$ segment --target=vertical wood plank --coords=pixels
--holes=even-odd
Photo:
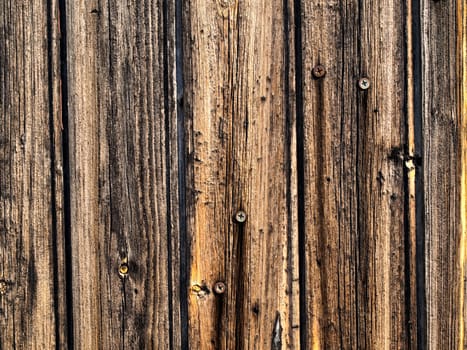
[[[74,344],[76,348],[90,349],[105,348],[119,349],[128,348],[180,348],[180,337],[178,237],[177,127],[175,110],[174,71],[174,4],[169,1],[110,1],[66,1],[68,85],[68,115],[70,162],[71,229]]]
[[[444,2],[422,1],[422,35],[423,127],[423,162],[424,166],[426,275],[427,343],[429,348],[455,348],[459,346],[462,309],[459,304],[460,298],[459,282],[462,278],[459,261],[461,239],[460,204],[462,194],[459,180],[462,169],[460,152],[460,125],[457,68],[457,1]]]
[[[293,43],[293,5],[286,1],[207,1],[191,0],[184,4],[184,50],[185,54],[184,75],[186,123],[188,207],[187,225],[190,242],[189,340],[192,349],[268,349],[297,348],[299,339],[298,280],[298,240],[296,202],[295,125],[294,104],[289,101],[294,92]],[[235,214],[241,210],[246,213],[246,222],[236,223]],[[222,294],[215,293],[216,282],[224,282],[227,290]]]
[[[0,349],[34,349],[59,348],[66,349],[66,320],[64,294],[63,192],[61,141],[60,77],[59,68],[58,14],[56,1],[43,2],[17,1],[3,1],[0,6],[0,313]]]
[[[459,247],[459,274],[458,278],[459,284],[458,310],[459,314],[458,329],[458,334],[457,349],[463,349],[467,347],[467,341],[465,335],[467,309],[465,305],[466,287],[465,278],[467,269],[466,262],[467,228],[467,130],[467,6],[462,0],[457,0],[457,21],[458,25],[457,30],[457,41],[458,59],[457,70],[459,98],[459,112],[461,132],[460,141],[461,173],[461,180],[460,185],[461,189],[460,210],[460,217],[461,227]]]
[[[334,348],[404,349],[409,347],[409,323],[415,316],[410,313],[408,295],[409,287],[406,283],[408,262],[406,256],[409,247],[405,229],[404,209],[406,198],[405,186],[406,166],[412,168],[413,159],[407,153],[405,106],[406,83],[405,64],[404,3],[391,0],[351,1],[301,1],[303,94],[304,228],[307,272],[305,280],[306,326],[302,347],[309,349]],[[325,77],[313,78],[312,69],[322,64],[327,70]],[[370,85],[368,89],[360,86],[359,80],[366,77]]]

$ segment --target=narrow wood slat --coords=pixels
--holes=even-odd
[[[462,308],[459,304],[461,272],[459,262],[459,249],[461,242],[460,202],[461,196],[460,175],[462,170],[460,150],[460,124],[457,69],[457,1],[442,2],[422,1],[422,53],[423,145],[424,182],[425,204],[425,249],[426,283],[427,343],[429,348],[458,349],[460,334],[460,326]]]
[[[458,332],[457,349],[463,349],[467,347],[466,331],[467,309],[465,305],[466,301],[467,284],[465,282],[465,278],[467,270],[466,250],[467,246],[467,148],[467,4],[463,1],[457,0],[457,38],[458,60],[457,68],[459,93],[459,106],[461,135],[460,139],[461,147],[460,153],[461,161],[461,180],[460,217],[461,227],[459,247],[459,273],[458,277],[459,287],[459,297],[458,306],[459,318],[457,328]]]
[[[110,1],[66,1],[69,147],[70,153],[71,241],[72,252],[73,332],[75,348],[86,349],[152,348],[157,349],[180,348],[180,338],[178,238],[177,128],[173,79],[174,73],[174,7],[172,2],[156,1]]]
[[[409,263],[406,259],[410,247],[405,229],[404,207],[406,202],[405,177],[412,168],[412,159],[407,153],[405,105],[406,87],[405,65],[404,2],[391,0],[364,1],[302,1],[302,50],[304,198],[304,222],[306,261],[305,283],[306,325],[302,346],[307,349],[348,349],[352,348],[385,349],[407,349],[410,344],[410,323],[415,321],[409,297],[411,287],[407,284]],[[326,67],[327,75],[318,79],[313,77],[312,69],[320,64]],[[368,77],[370,87],[366,90],[359,88],[359,79]]]
[[[66,333],[63,213],[63,190],[61,141],[60,78],[59,69],[58,14],[56,1],[2,1],[0,8],[0,349],[47,349],[56,347],[66,350]]]
[[[184,96],[187,163],[187,229],[190,247],[189,333],[190,346],[194,349],[272,349],[299,348],[298,270],[298,240],[296,202],[295,129],[294,104],[289,101],[294,89],[293,49],[294,43],[292,3],[281,1],[190,0],[184,2]],[[244,210],[247,216],[245,223],[238,224],[233,217],[238,210]],[[214,287],[218,281],[226,284],[225,294],[216,294]]]

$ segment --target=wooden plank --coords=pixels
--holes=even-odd
[[[404,207],[406,203],[405,179],[407,172],[404,167],[412,168],[412,158],[406,154],[407,135],[404,97],[406,93],[404,15],[404,3],[392,0],[360,1],[301,1],[303,115],[304,206],[303,210],[306,254],[305,299],[306,309],[304,334],[301,346],[307,349],[338,348],[405,349],[410,347],[410,322],[415,319],[410,307],[407,265],[406,256],[409,246],[405,231]],[[322,78],[313,77],[312,72],[317,65],[323,65],[328,73]],[[369,81],[361,83],[360,79],[367,77]]]
[[[190,247],[189,337],[191,349],[274,349],[299,347],[298,265],[298,240],[296,202],[295,133],[294,103],[289,102],[294,90],[293,47],[293,5],[283,1],[213,1],[192,0],[184,2],[184,74],[187,162],[187,227]],[[241,210],[246,213],[246,222],[236,223],[235,214]],[[225,292],[221,294],[214,292],[217,281],[226,284]]]
[[[74,347],[83,349],[164,348],[180,348],[178,235],[177,130],[173,79],[174,73],[174,8],[172,2],[158,1],[109,1],[66,1],[68,85],[68,124],[69,130],[71,221],[73,316]]]
[[[457,70],[459,98],[460,135],[461,178],[460,187],[460,217],[461,227],[459,247],[459,273],[458,277],[459,287],[459,298],[458,305],[459,319],[457,327],[459,336],[457,345],[458,349],[463,349],[467,347],[467,340],[465,334],[467,315],[467,309],[465,305],[466,287],[465,279],[467,268],[466,264],[467,226],[467,129],[467,6],[464,1],[457,0],[457,21],[458,25],[457,30],[458,70]]]
[[[59,55],[57,1],[3,1],[0,7],[0,258],[0,349],[36,349],[57,348],[66,349],[66,327],[64,275],[63,192],[59,82],[60,78],[58,61]]]
[[[422,53],[423,143],[425,210],[425,235],[427,343],[430,348],[444,348],[455,349],[460,343],[460,326],[462,310],[460,306],[459,282],[462,278],[459,263],[459,247],[461,237],[460,206],[461,195],[460,176],[462,169],[460,153],[460,132],[458,107],[457,52],[456,1],[444,2],[421,1],[422,19]]]

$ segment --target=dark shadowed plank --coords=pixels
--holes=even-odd
[[[415,317],[408,310],[406,253],[409,248],[404,227],[404,209],[406,198],[403,179],[412,166],[406,147],[405,95],[406,91],[405,63],[404,2],[391,0],[365,1],[302,1],[302,73],[303,98],[304,222],[306,261],[305,291],[306,325],[302,346],[307,349],[367,348],[372,349],[409,349],[409,322]],[[311,70],[318,65],[323,65],[328,73],[323,78],[314,77]],[[366,90],[359,88],[359,79],[367,76],[370,87]]]
[[[68,115],[70,162],[71,231],[74,344],[76,348],[89,349],[153,348],[157,349],[180,348],[180,326],[178,288],[178,204],[176,119],[173,78],[174,74],[174,10],[172,2],[156,1],[66,1],[68,87]]]
[[[467,268],[466,263],[467,226],[467,144],[465,136],[467,131],[467,4],[460,0],[457,3],[457,14],[458,18],[457,23],[458,47],[458,60],[457,69],[459,88],[459,106],[461,135],[465,135],[460,138],[461,146],[461,184],[460,218],[461,226],[461,235],[459,245],[459,267],[460,269],[458,278],[459,286],[459,305],[457,310],[459,313],[458,330],[459,334],[457,343],[458,349],[467,348],[467,342],[465,334],[467,310],[465,305],[466,301],[466,288],[465,277]]]
[[[66,348],[66,325],[64,295],[63,196],[59,78],[58,10],[56,1],[2,1],[0,8],[0,349],[26,348],[31,349]]]
[[[184,63],[186,125],[188,208],[187,225],[190,247],[189,338],[192,349],[275,349],[298,348],[299,323],[298,314],[298,263],[296,203],[295,127],[294,104],[288,101],[294,90],[293,49],[293,8],[289,3],[282,1],[233,1],[225,0],[209,1],[191,0],[184,2]],[[240,209],[246,213],[246,222],[236,223],[234,216]],[[214,286],[220,281],[226,284],[224,294],[216,294]]]
[[[452,0],[443,2],[422,1],[422,46],[423,116],[423,151],[425,206],[425,236],[427,339],[429,348],[462,349],[461,332],[463,328],[462,317],[463,306],[459,305],[461,282],[464,278],[460,268],[460,244],[466,244],[462,240],[460,221],[460,204],[461,194],[460,179],[462,168],[460,152],[460,124],[457,67],[457,35],[456,14],[458,2]]]

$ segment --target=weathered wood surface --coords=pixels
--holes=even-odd
[[[462,21],[458,7],[463,2],[450,1],[442,3],[429,1],[422,1],[422,60],[422,73],[423,89],[422,93],[423,131],[423,158],[425,210],[425,237],[426,294],[427,342],[429,349],[462,349],[464,321],[462,316],[465,308],[460,304],[464,290],[460,290],[464,280],[463,267],[464,261],[460,267],[460,247],[465,245],[465,239],[461,239],[460,217],[465,218],[466,212],[461,213],[459,203],[466,200],[461,192],[460,179],[466,177],[461,172],[465,159],[460,156],[461,139],[466,137],[460,134],[460,123],[458,85],[458,52],[457,20]]]
[[[462,0],[436,1],[354,0],[342,1],[126,0],[5,1],[0,8],[0,348],[103,349],[466,349],[465,320],[467,217],[466,142],[467,122],[467,7]],[[234,216],[241,210],[246,213],[246,222],[238,223]],[[358,79],[368,78],[369,89],[362,89]]]
[[[71,276],[73,308],[73,346],[80,349],[167,348],[180,348],[180,321],[179,302],[177,152],[176,117],[174,98],[174,44],[173,5],[162,1],[66,1],[67,96],[68,108],[71,222]]]
[[[458,256],[459,256],[459,273],[457,279],[459,285],[458,289],[459,291],[458,308],[459,318],[457,327],[458,335],[457,344],[458,349],[467,348],[466,331],[467,309],[465,305],[466,301],[466,285],[465,278],[467,269],[466,262],[467,228],[467,137],[466,139],[467,131],[467,4],[460,0],[457,3],[457,33],[458,37],[457,44],[458,53],[457,58],[457,64],[458,88],[459,108],[458,108],[460,128],[460,152],[461,166],[460,187],[461,191],[460,210],[460,217],[461,227]]]
[[[57,2],[3,1],[0,10],[0,349],[25,349],[66,348],[66,322],[64,304],[64,263],[62,168],[58,53],[59,55]]]
[[[404,58],[404,5],[401,1],[349,1],[344,4],[338,1],[302,2],[303,100],[304,222],[306,261],[306,326],[303,345],[309,349],[340,348],[401,349],[410,347],[410,322],[417,319],[408,311],[410,286],[405,285],[408,277],[406,256],[408,245],[404,223],[405,192],[404,183],[406,160],[406,121],[404,116],[406,89]],[[327,73],[323,78],[312,78],[312,68],[318,65],[325,66]],[[359,79],[367,77],[370,87],[364,91],[359,85]]]
[[[292,18],[293,8],[287,1],[204,1],[193,0],[184,2],[184,48],[184,101],[187,154],[187,226],[190,249],[189,337],[193,349],[262,349],[299,348],[298,261],[298,238],[296,208],[296,171],[291,162],[295,157],[295,120],[293,106],[290,101],[293,97],[293,61],[290,50],[293,46]],[[226,292],[221,295],[215,293],[213,286],[219,281],[226,284]],[[246,222],[236,223],[235,214],[241,210],[246,213]]]

